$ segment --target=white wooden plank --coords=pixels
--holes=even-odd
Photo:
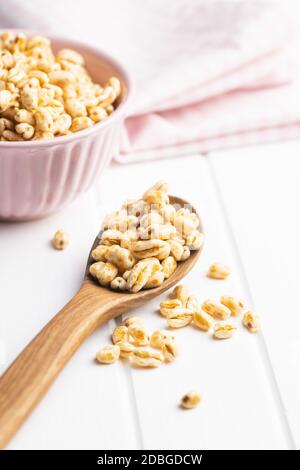
[[[201,448],[211,449],[218,448],[289,448],[291,444],[278,403],[261,354],[258,338],[245,331],[236,320],[239,327],[236,336],[231,341],[217,342],[207,335],[190,327],[175,332],[180,351],[178,361],[155,370],[145,370],[131,369],[142,434],[142,443],[145,448],[166,449]],[[185,281],[202,300],[207,297],[216,297],[227,292],[242,296],[246,294],[231,245],[230,237],[217,201],[215,191],[205,159],[198,157],[186,158],[110,169],[102,185],[102,202],[108,206],[111,201],[120,203],[126,197],[137,197],[147,186],[161,178],[169,180],[171,193],[176,193],[197,205],[203,218],[206,230],[207,242],[202,259]],[[233,276],[226,283],[206,279],[205,272],[209,263],[216,259],[226,262],[233,268]],[[142,317],[149,330],[166,326],[164,319],[156,313],[160,298],[138,309],[134,313]],[[198,409],[191,411],[182,411],[178,406],[181,396],[190,389],[200,390],[204,401]],[[113,182],[117,190],[112,193]]]
[[[159,449],[204,448],[291,448],[291,443],[277,398],[262,356],[258,339],[240,328],[232,341],[217,343],[208,336],[191,328],[175,332],[181,352],[177,362],[152,371],[133,370],[121,363],[106,367],[96,366],[92,360],[99,345],[107,343],[114,321],[91,337],[75,356],[55,383],[46,397],[10,445],[11,449],[24,448],[155,448]],[[44,324],[72,295],[79,284],[89,246],[98,227],[98,215],[114,209],[124,198],[137,196],[149,185],[161,178],[169,180],[172,191],[197,204],[204,220],[207,237],[206,247],[200,263],[189,276],[188,283],[201,299],[211,296],[216,297],[226,291],[243,296],[246,292],[244,283],[241,279],[228,228],[224,222],[206,160],[198,157],[192,157],[148,164],[110,168],[99,185],[97,198],[87,195],[60,214],[43,221],[18,225],[1,225],[0,240],[1,257],[0,274],[1,283],[0,310],[5,313],[0,316],[0,338],[7,351],[4,367]],[[204,274],[208,265],[214,259],[225,261],[233,268],[232,278],[224,283],[207,279]],[[73,237],[70,249],[60,253],[53,252],[48,245],[50,234],[60,226],[67,228]],[[203,403],[197,410],[184,412],[177,407],[180,396],[192,387],[203,394]],[[137,310],[150,330],[164,325],[164,320],[154,312],[159,303],[159,299]],[[20,284],[20,296],[11,297],[16,276],[16,267],[27,268]],[[31,279],[38,274],[38,289],[32,290]]]
[[[89,248],[99,228],[99,214],[95,211],[96,203],[92,194],[87,194],[61,213],[44,220],[22,224],[0,224],[0,290],[0,337],[2,348],[1,370],[3,371],[12,360],[55,313],[69,300],[79,287],[84,271]],[[8,449],[97,449],[131,448],[139,447],[139,438],[137,434],[135,417],[131,407],[131,391],[127,386],[128,378],[121,364],[117,364],[110,367],[98,366],[94,361],[95,353],[103,342],[108,342],[112,325],[107,325],[91,337],[76,354],[51,388],[47,395],[10,444]],[[71,241],[70,247],[62,252],[53,251],[49,241],[54,231],[61,226],[70,233]]]
[[[297,448],[300,448],[300,410],[299,406],[300,386],[299,366],[300,362],[300,319],[298,306],[299,298],[299,276],[300,252],[299,248],[300,230],[299,211],[300,189],[299,183],[300,161],[300,142],[289,143],[250,148],[226,152],[212,157],[213,171],[221,191],[220,195],[227,213],[228,223],[231,228],[240,259],[249,285],[249,290],[255,306],[263,321],[263,333],[266,348],[265,360],[270,362],[275,375],[280,399],[283,403]]]

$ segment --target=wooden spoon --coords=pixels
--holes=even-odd
[[[186,261],[179,263],[174,273],[159,287],[132,294],[127,292],[116,292],[98,285],[89,275],[89,266],[93,261],[90,252],[83,282],[78,292],[41,331],[20,354],[0,379],[0,448],[3,448],[20,427],[26,418],[45,394],[51,384],[70,358],[88,336],[100,326],[109,320],[157,296],[177,283],[190,271],[200,256],[201,250],[192,252],[190,257]],[[170,203],[182,206],[189,203],[179,198],[170,196]],[[93,245],[91,251],[99,244],[99,235]],[[199,229],[203,231],[201,220]]]

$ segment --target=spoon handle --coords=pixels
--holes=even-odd
[[[98,291],[94,291],[93,286],[83,284],[82,288],[73,298],[41,331],[26,347],[7,370],[0,378],[0,448],[4,447],[10,439],[17,431],[27,417],[47,391],[49,387],[69,359],[83,342],[96,328],[115,315],[115,311],[121,312],[119,306],[115,306],[108,295],[99,295],[99,287],[95,286]]]

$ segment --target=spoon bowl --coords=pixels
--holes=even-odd
[[[106,287],[100,286],[96,280],[89,274],[89,268],[91,264],[95,263],[95,261],[92,257],[92,251],[99,245],[103,231],[101,230],[95,240],[90,251],[86,269],[84,283],[91,284],[97,288],[97,293],[101,292],[101,294],[106,296],[108,291],[112,293],[122,303],[121,307],[123,312],[132,308],[134,308],[143,303],[159,295],[172,287],[180,281],[193,267],[197,261],[201,253],[203,246],[198,250],[192,250],[189,258],[182,262],[178,263],[177,267],[173,274],[158,287],[149,289],[142,290],[134,294],[127,291],[123,292],[113,291]],[[191,207],[188,202],[180,198],[173,196],[169,196],[170,203],[182,207],[189,205]],[[201,220],[198,214],[197,215],[200,221],[199,230],[203,233],[203,228]],[[114,317],[120,314],[116,310]],[[192,208],[193,212],[197,213],[194,208]]]
[[[92,250],[100,243],[101,231],[94,242],[89,255],[86,270],[82,284],[78,292],[24,349],[0,379],[0,448],[3,448],[10,439],[17,431],[26,418],[42,398],[59,373],[70,358],[88,336],[100,326],[109,320],[156,297],[176,284],[190,271],[197,261],[203,249],[191,252],[191,256],[185,261],[178,263],[177,267],[173,274],[158,287],[150,289],[142,290],[136,293],[114,291],[106,287],[101,286],[89,275],[89,267],[94,261],[91,255]],[[170,195],[170,203],[185,207],[189,202]],[[203,227],[200,219],[199,230],[203,231]]]

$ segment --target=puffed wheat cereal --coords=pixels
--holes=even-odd
[[[96,358],[99,363],[107,364],[111,364],[115,362],[119,359],[120,355],[120,349],[118,345],[107,345],[109,346],[105,346],[99,350],[96,354]]]
[[[78,131],[86,129],[93,126],[94,123],[93,122],[89,117],[82,116],[80,117],[75,117],[72,122],[71,129],[72,132],[78,132]]]
[[[166,241],[158,239],[153,239],[149,240],[140,240],[132,242],[132,252],[133,256],[137,259],[142,259],[146,258],[155,257],[160,260],[162,260],[168,257],[170,253],[170,245]]]
[[[134,264],[134,260],[133,256],[129,250],[125,248],[123,248],[118,245],[113,245],[108,248],[104,256],[105,260],[113,264],[117,267],[119,272],[122,273],[132,268]]]
[[[193,231],[186,237],[186,243],[190,250],[199,250],[202,246],[204,242],[204,234],[200,232],[197,230]]]
[[[146,331],[144,327],[139,323],[134,323],[128,327],[128,331],[129,341],[136,346],[145,346],[149,344],[149,336]]]
[[[160,304],[160,311],[161,315],[167,317],[171,315],[173,310],[179,307],[182,307],[182,302],[178,299],[169,299],[165,301],[162,301]]]
[[[68,236],[64,230],[60,229],[61,230],[56,231],[52,240],[52,244],[55,249],[59,250],[63,250],[68,246],[70,241]]]
[[[117,326],[114,330],[112,334],[112,341],[115,345],[116,344],[120,342],[128,342],[129,335],[128,334],[128,328],[125,326]]]
[[[181,402],[181,407],[187,409],[191,409],[196,407],[200,404],[201,400],[201,397],[199,393],[197,392],[189,392],[182,397]]]
[[[231,312],[229,308],[222,304],[213,300],[209,299],[208,299],[203,302],[203,303],[201,307],[202,309],[203,310],[214,318],[220,320],[225,320],[229,318],[231,314]]]
[[[161,225],[164,223],[164,219],[163,218],[159,213],[155,212],[152,212],[145,214],[141,217],[140,222],[140,227],[147,229],[147,227],[154,225]]]
[[[153,368],[157,367],[161,365],[164,359],[164,358],[161,353],[149,351],[150,350],[139,349],[135,349],[131,355],[130,356],[130,360],[132,365],[140,367]]]
[[[197,216],[195,218],[195,214],[190,212],[190,210],[186,208],[180,208],[176,213],[174,217],[174,225],[177,231],[183,238],[187,237],[193,233],[197,228],[199,224],[199,220]]]
[[[173,205],[169,204],[166,204],[161,210],[161,214],[164,219],[165,223],[169,223],[173,224],[174,223],[174,219],[176,212],[176,210]],[[167,192],[167,189],[166,190]]]
[[[2,134],[2,138],[7,141],[21,141],[23,140],[21,136],[17,133],[10,130],[4,130]]]
[[[190,250],[189,247],[185,245],[183,248],[183,251],[180,261],[184,261],[189,258],[191,253],[190,254]]]
[[[158,287],[162,284],[165,278],[164,272],[162,271],[156,271],[152,273],[149,279],[146,283],[145,285],[145,289],[149,289],[153,288]]]
[[[228,324],[216,324],[214,328],[214,332],[213,334],[214,338],[219,339],[226,339],[231,338],[233,334],[236,329],[237,328],[233,326]]]
[[[105,256],[109,248],[108,246],[104,245],[99,245],[93,250],[91,254],[93,259],[96,261],[104,261],[106,260]]]
[[[247,329],[249,331],[252,333],[256,333],[259,331],[260,327],[259,321],[258,317],[252,314],[252,312],[248,311],[244,314],[243,319],[243,321],[242,319],[243,324]]]
[[[174,336],[171,335],[168,331],[162,330],[155,330],[152,334],[150,338],[150,345],[154,348],[161,349],[166,341],[171,342],[169,341],[174,341]]]
[[[198,310],[199,308],[199,303],[197,297],[193,294],[192,294],[188,296],[186,303],[186,307],[194,312]]]
[[[245,310],[246,305],[244,301],[241,299],[235,297],[229,296],[222,296],[220,300],[220,302],[228,308],[230,309],[231,313],[232,316],[236,316],[243,312],[243,310]]]
[[[185,308],[179,307],[175,309],[174,308],[172,313],[167,317],[167,323],[169,327],[174,328],[181,328],[186,326],[192,322],[193,318],[193,313],[192,311]]]
[[[143,198],[146,203],[151,205],[155,205],[160,208],[169,203],[169,199],[168,195],[164,192],[160,190],[148,190],[143,196]]]
[[[193,325],[205,332],[209,331],[212,326],[213,323],[210,316],[204,312],[200,310],[198,311],[196,311],[193,316]]]
[[[230,274],[230,269],[225,265],[221,263],[213,263],[209,268],[209,270],[207,274],[208,277],[214,279],[223,280],[227,278]]]
[[[127,358],[132,355],[132,354],[135,350],[135,346],[132,344],[128,342],[120,342],[116,345],[118,345],[120,349],[120,357],[125,358]]]
[[[100,284],[106,286],[110,284],[111,289],[118,291],[128,291],[134,294],[143,289],[150,289],[157,288],[173,275],[179,264],[190,256],[192,250],[201,249],[203,242],[203,234],[198,230],[199,222],[198,216],[189,209],[184,207],[177,210],[177,204],[171,205],[167,193],[168,188],[166,183],[162,181],[155,184],[145,192],[142,199],[129,199],[123,202],[121,208],[106,215],[101,224],[102,230],[99,243],[92,251],[91,257],[95,262],[90,267],[90,272],[92,276],[98,279]],[[179,285],[175,290],[174,298],[178,295],[181,303],[177,306],[185,307],[189,295],[186,288]],[[191,296],[189,310],[196,310],[195,299]],[[69,75],[55,73],[55,82]],[[118,89],[117,83],[111,80],[109,87]],[[108,283],[108,276],[103,276],[104,269],[112,275]],[[87,119],[87,116],[76,117],[72,120],[78,119]],[[68,110],[70,114],[75,117],[75,111]],[[72,99],[68,97],[68,104],[73,103]],[[178,232],[175,222],[180,229],[182,233]],[[28,115],[24,115],[23,119],[29,119]],[[2,123],[3,130],[6,124]],[[162,315],[164,309],[162,305]]]
[[[174,257],[173,256],[169,256],[161,262],[163,274],[164,274],[165,279],[169,278],[173,273],[176,269],[177,265],[177,263]]]
[[[110,246],[113,245],[120,245],[123,238],[123,233],[118,230],[108,229],[102,233],[101,242],[101,244]]]
[[[84,58],[76,51],[69,49],[61,49],[55,54],[52,49],[50,40],[43,36],[35,35],[28,38],[23,34],[16,34],[5,32],[0,35],[0,119],[5,118],[10,120],[13,128],[0,129],[0,139],[8,141],[37,140],[44,140],[66,135],[88,128],[105,119],[114,111],[121,93],[121,85],[119,79],[115,77],[110,77],[105,85],[94,84],[85,66]]]
[[[182,284],[178,284],[173,290],[172,295],[173,298],[180,300],[183,306],[186,306],[187,301],[189,296],[189,292],[187,286]]]
[[[33,136],[35,131],[33,126],[29,124],[25,123],[20,123],[15,126],[15,128],[16,132],[21,135],[24,140],[30,140]]]
[[[94,263],[91,265],[89,270],[91,275],[97,279],[100,285],[104,286],[108,286],[117,275],[118,274],[118,270],[112,263],[99,261],[99,262]]]
[[[125,291],[126,289],[126,283],[125,279],[119,276],[117,276],[112,280],[110,285],[111,289],[119,291]]]
[[[173,341],[166,340],[163,344],[161,349],[165,360],[165,362],[173,362],[175,359],[177,355],[177,349]]]
[[[171,255],[175,258],[176,261],[181,261],[184,253],[184,246],[178,241],[173,239],[169,239],[168,242],[170,246],[170,251]]]
[[[156,271],[161,269],[159,262],[156,258],[148,258],[137,262],[137,263],[132,269],[127,280],[127,289],[131,292],[135,293],[141,290],[145,286],[152,276]]]

